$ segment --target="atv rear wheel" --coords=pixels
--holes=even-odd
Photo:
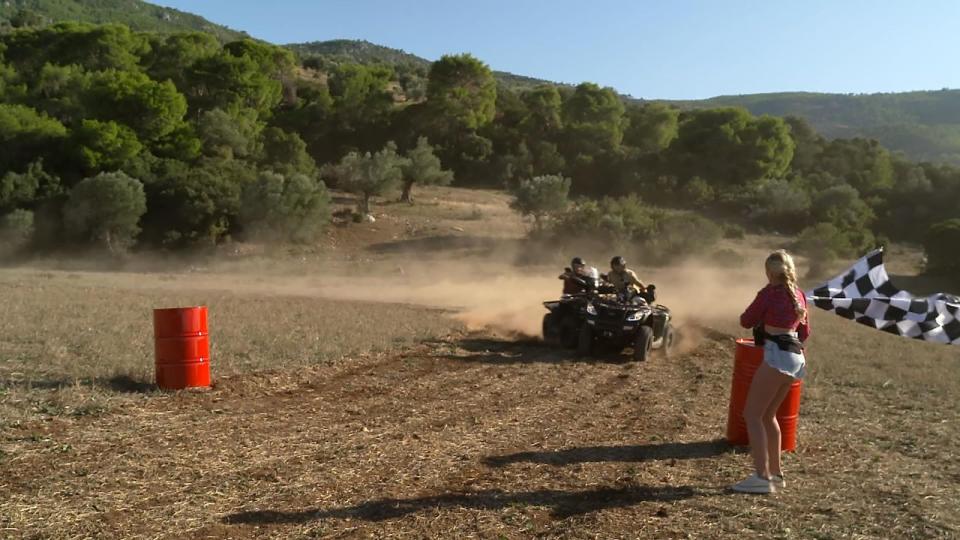
[[[559,339],[560,328],[558,327],[557,320],[557,316],[553,313],[548,313],[544,315],[542,323],[542,333],[544,342],[548,344],[556,344]]]
[[[676,333],[669,321],[664,328],[663,342],[662,347],[663,353],[666,357],[670,357],[672,355],[674,346],[676,341]]]
[[[585,323],[580,329],[577,348],[578,354],[581,356],[588,356],[592,354],[593,350],[593,333],[591,327]]]
[[[633,359],[638,362],[642,362],[646,360],[652,345],[653,339],[653,329],[648,326],[641,326],[638,330],[634,345]]]

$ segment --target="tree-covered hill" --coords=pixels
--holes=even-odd
[[[351,63],[367,64],[374,63],[382,63],[391,65],[406,64],[416,67],[429,68],[430,61],[402,50],[379,45],[363,40],[354,40],[338,39],[332,40],[290,44],[284,45],[303,59],[314,57],[325,57]]]
[[[126,25],[137,31],[171,32],[176,31],[202,31],[216,35],[222,41],[229,41],[241,38],[246,34],[214,23],[197,15],[148,3],[140,0],[4,0],[0,5],[0,26],[8,29],[12,26],[32,25],[68,21],[95,23],[118,23]]]
[[[743,106],[754,114],[781,116],[793,115],[805,118],[820,133],[829,138],[863,137],[876,139],[886,147],[915,160],[960,164],[960,89],[864,95],[791,92],[717,97],[705,100],[668,102],[683,109]],[[121,23],[139,31],[201,31],[214,34],[222,41],[235,40],[245,35],[192,14],[154,5],[140,0],[5,0],[0,5],[0,28],[68,21],[103,23]],[[422,99],[429,60],[410,53],[361,40],[341,39],[286,45],[308,64],[325,72],[339,65],[383,63],[396,68],[407,98]],[[494,70],[494,75],[500,85],[515,90],[529,89],[548,82],[540,79]]]
[[[864,137],[876,139],[889,149],[902,152],[912,159],[960,163],[960,90],[937,90],[900,93],[868,94],[777,93],[717,97],[698,101],[676,101],[672,103],[683,108],[711,108],[721,106],[743,106],[755,114],[768,114],[778,116],[794,115],[805,118],[823,135],[831,138]]]
[[[751,96],[682,103],[683,108],[626,99],[613,89],[586,82],[570,88],[547,84],[531,88],[505,85],[484,62],[468,54],[446,56],[428,65],[394,61],[406,54],[366,44],[332,56],[297,57],[291,49],[252,39],[220,41],[209,32],[138,32],[125,25],[37,21],[37,13],[21,11],[0,40],[0,245],[14,251],[100,245],[115,251],[132,245],[174,247],[261,237],[311,243],[329,220],[327,184],[359,195],[358,217],[368,213],[370,199],[400,188],[407,199],[414,184],[454,183],[464,186],[508,187],[537,204],[516,207],[534,216],[538,234],[609,240],[611,247],[649,242],[660,253],[672,253],[689,238],[717,238],[720,229],[689,220],[673,221],[650,205],[693,211],[750,228],[799,235],[801,251],[820,259],[855,256],[887,239],[920,242],[934,239],[931,262],[939,245],[959,269],[954,246],[960,235],[960,167],[915,162],[860,134],[867,132],[928,152],[918,141],[931,130],[941,129],[942,156],[951,157],[949,131],[960,123],[952,91],[881,96]],[[803,116],[834,126],[825,139]],[[583,198],[567,213],[567,193]],[[888,134],[889,126],[911,126]]]
[[[303,61],[312,59],[321,66],[328,66],[345,63],[368,64],[380,63],[398,67],[403,71],[424,77],[432,61],[405,51],[379,45],[363,40],[338,39],[305,43],[289,44],[284,46],[294,51]],[[494,71],[494,75],[498,82],[506,87],[513,89],[531,88],[543,84],[555,84],[545,80],[501,71]]]

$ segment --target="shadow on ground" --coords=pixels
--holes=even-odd
[[[477,255],[489,255],[495,252],[515,245],[516,241],[487,237],[448,235],[441,235],[399,240],[374,244],[368,247],[369,251],[380,254],[415,253],[430,253],[465,250]]]
[[[53,379],[33,379],[0,381],[0,388],[12,388],[46,390],[59,390],[76,386],[85,387],[91,387],[108,390],[119,393],[148,393],[158,390],[154,383],[137,379],[128,375],[118,375],[108,378],[86,379],[71,379],[67,378]]]
[[[493,467],[503,467],[515,463],[537,463],[559,466],[591,462],[639,462],[657,460],[695,459],[713,457],[735,451],[723,438],[717,440],[682,443],[667,443],[639,445],[581,447],[551,451],[523,452],[505,455],[487,457],[483,460],[484,464]]]
[[[456,343],[459,349],[468,353],[464,355],[450,355],[445,357],[453,360],[473,363],[502,364],[546,363],[569,362],[624,364],[632,360],[629,356],[618,352],[598,353],[589,357],[580,356],[574,351],[548,345],[538,338],[520,335],[511,339],[505,338],[471,337],[461,339]]]
[[[519,505],[550,507],[552,517],[560,519],[606,509],[628,507],[647,501],[668,502],[691,498],[703,494],[688,486],[675,487],[634,486],[621,488],[603,488],[571,492],[552,490],[542,490],[512,493],[499,490],[489,490],[452,493],[408,499],[383,498],[353,506],[333,509],[312,509],[290,512],[269,510],[240,512],[223,517],[223,522],[230,524],[296,524],[325,519],[356,519],[370,521],[380,521],[399,518],[422,511],[449,508],[465,508],[481,510],[498,510]]]

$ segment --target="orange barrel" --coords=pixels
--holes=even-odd
[[[210,386],[210,361],[207,306],[159,309],[153,311],[154,320],[156,383],[162,390],[173,390]]]
[[[727,441],[733,445],[744,446],[749,444],[748,432],[743,417],[743,412],[748,392],[755,372],[763,360],[763,348],[755,346],[752,339],[737,339],[727,427]],[[796,447],[796,433],[799,410],[802,381],[796,379],[778,410],[776,416],[781,429],[781,448],[785,451],[794,451]]]

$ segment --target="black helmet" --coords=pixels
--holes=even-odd
[[[610,260],[611,267],[618,266],[625,266],[626,264],[625,259],[621,256],[615,256]]]
[[[581,266],[586,265],[581,257],[574,257],[571,262],[571,267],[577,266]]]

